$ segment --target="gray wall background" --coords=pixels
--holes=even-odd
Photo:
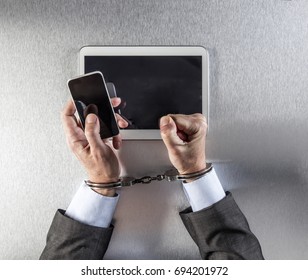
[[[67,207],[80,183],[86,176],[82,168],[66,146],[60,119],[60,111],[69,97],[66,85],[67,79],[77,74],[77,57],[79,48],[87,44],[106,45],[202,45],[209,49],[210,55],[211,94],[210,111],[211,130],[207,150],[209,160],[215,160],[217,172],[226,190],[231,190],[261,243],[265,257],[269,259],[308,259],[308,253],[308,125],[307,95],[308,81],[308,1],[247,1],[243,0],[223,1],[63,1],[8,1],[0,0],[0,189],[0,259],[37,259],[44,246],[46,234],[56,209]],[[199,259],[198,251],[181,222],[177,212],[188,205],[179,184],[162,182],[123,190],[115,217],[115,231],[106,258],[137,259]],[[165,148],[161,142],[125,142],[120,156],[124,166],[124,172],[137,176],[164,171],[169,164]]]

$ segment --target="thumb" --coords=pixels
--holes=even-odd
[[[173,119],[169,116],[163,116],[160,120],[160,128],[161,136],[168,150],[172,148],[172,147],[181,143],[180,139],[177,134],[177,128],[175,123]]]
[[[92,114],[88,114],[86,118],[85,130],[85,134],[88,141],[90,145],[90,147],[95,147],[99,145],[101,141],[100,132],[100,127],[98,119],[96,115],[91,113]]]

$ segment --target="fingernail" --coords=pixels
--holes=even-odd
[[[164,126],[170,123],[170,117],[168,116],[163,116],[160,120],[160,126]]]
[[[86,122],[90,124],[92,123],[96,123],[97,119],[96,115],[94,114],[89,114],[86,118]]]

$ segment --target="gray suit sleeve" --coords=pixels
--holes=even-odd
[[[39,259],[88,259],[86,260],[95,259],[102,259],[107,249],[113,231],[113,227],[106,228],[102,228],[86,225],[76,221],[64,215],[65,211],[63,210],[58,210],[55,215],[48,233],[46,245]]]
[[[226,197],[220,201],[209,207],[193,213],[191,208],[186,209],[180,213],[183,222],[189,233],[199,248],[202,259],[263,259],[263,257],[260,245],[255,235],[251,232],[247,221],[245,217],[234,200],[231,194],[227,192]]]

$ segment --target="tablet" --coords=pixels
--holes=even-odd
[[[169,114],[185,114],[202,113],[209,120],[209,62],[207,50],[200,46],[104,46],[86,46],[80,49],[79,65],[80,75],[95,71],[102,71],[108,86],[110,97],[119,96],[123,102],[117,112],[129,121],[129,127],[121,130],[123,139],[131,139],[150,140],[161,139],[159,129],[159,119],[163,116]]]

